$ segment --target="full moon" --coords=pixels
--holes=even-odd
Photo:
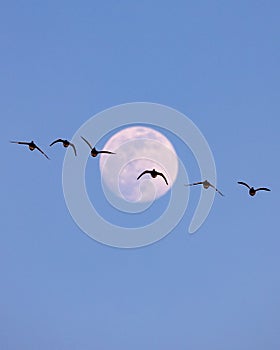
[[[117,153],[113,155],[101,154],[100,161],[100,168],[102,181],[109,189],[115,195],[129,202],[150,202],[162,196],[170,190],[177,176],[178,170],[178,159],[174,148],[170,141],[161,133],[156,130],[149,127],[139,126],[132,126],[115,133],[108,141],[102,149]],[[138,181],[137,178],[143,171],[153,169],[164,174],[168,182],[167,186],[162,176],[158,176],[153,179],[150,174],[145,174]]]

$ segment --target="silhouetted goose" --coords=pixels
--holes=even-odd
[[[15,141],[11,141],[9,142],[23,145],[28,145],[29,149],[32,151],[34,151],[36,149],[40,151],[47,159],[51,159],[33,142],[35,141],[27,142]]]
[[[73,148],[75,156],[77,156],[76,148],[75,148],[74,144],[68,141],[69,140],[58,139],[54,141],[49,145],[51,146],[55,144],[56,143],[61,142],[65,148],[69,147],[70,146]]]
[[[162,177],[163,177],[163,178],[165,181],[168,186],[168,184],[167,180],[163,173],[161,173],[157,171],[154,169],[152,170],[146,170],[140,174],[137,178],[138,181],[144,174],[150,174],[152,178],[156,178],[158,175]]]
[[[111,154],[115,154],[115,153],[108,151],[103,151],[105,150],[99,151],[94,147],[92,147],[92,146],[85,138],[81,136],[82,139],[87,143],[91,150],[91,155],[92,157],[96,157],[98,154],[102,153]]]
[[[237,183],[245,186],[249,189],[249,193],[252,197],[253,196],[257,193],[255,192],[262,190],[267,191],[271,191],[270,189],[261,187],[261,188],[254,189],[254,187],[250,187],[247,183],[241,181],[237,181],[239,182]]]
[[[224,196],[218,189],[209,182],[206,180],[204,181],[198,182],[186,185],[184,186],[190,186],[202,184],[205,189],[208,189],[210,187],[214,188],[216,192],[217,192],[222,196]]]

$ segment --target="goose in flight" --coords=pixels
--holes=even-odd
[[[247,183],[241,181],[237,181],[239,182],[237,183],[245,186],[249,189],[249,193],[252,197],[253,196],[255,195],[257,191],[262,190],[267,191],[271,191],[270,189],[262,187],[260,188],[255,189],[254,187],[250,187]]]
[[[47,159],[51,159],[33,142],[35,141],[27,142],[15,141],[11,141],[9,142],[23,145],[28,145],[28,146],[31,151],[34,151],[36,149],[42,153]]]
[[[195,183],[184,185],[187,186],[192,186],[202,184],[205,189],[208,189],[210,187],[214,188],[216,192],[217,192],[222,196],[224,196],[218,189],[209,182],[206,179],[205,181],[195,182]]]
[[[74,144],[65,139],[66,140],[60,139],[58,139],[54,141],[49,145],[51,146],[55,144],[56,143],[61,142],[65,148],[66,148],[70,146],[73,148],[75,156],[77,156],[77,154],[76,149]]]
[[[92,146],[85,138],[81,136],[81,137],[87,144],[90,147],[91,151],[91,155],[92,157],[96,157],[99,153],[114,154],[115,154],[115,153],[108,151],[103,151],[105,150],[99,151],[94,147],[92,147]]]
[[[152,170],[146,170],[141,173],[137,178],[138,181],[144,174],[150,174],[152,178],[156,178],[158,175],[162,177],[165,181],[166,185],[168,185],[167,179],[166,178],[163,173],[161,173],[157,171],[154,169]]]

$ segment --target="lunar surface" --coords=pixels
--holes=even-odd
[[[100,159],[100,167],[102,182],[115,195],[129,202],[149,202],[162,196],[170,190],[176,178],[178,171],[178,159],[174,148],[170,141],[160,132],[149,127],[139,126],[132,126],[119,131],[110,138],[102,149],[107,150],[117,153],[114,155],[101,154]],[[168,184],[167,186],[164,180],[160,175],[153,179],[149,174],[143,175],[138,181],[137,178],[144,170],[151,170],[154,169],[163,173],[167,179]]]

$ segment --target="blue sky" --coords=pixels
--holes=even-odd
[[[264,349],[278,350],[280,346],[279,324],[280,320],[279,233],[279,97],[279,1],[179,1],[175,2],[141,1],[74,2],[63,1],[58,2],[16,1],[4,2],[0,13],[1,41],[0,72],[1,114],[2,178],[0,266],[1,283],[0,314],[0,349],[144,349]],[[65,151],[62,147],[49,148],[48,144],[57,137],[70,138],[83,123],[96,113],[115,105],[136,101],[156,102],[177,109],[193,120],[206,137],[215,158],[218,176],[218,186],[225,194],[224,198],[217,195],[210,215],[196,234],[190,236],[186,231],[199,198],[200,188],[192,188],[188,210],[182,221],[167,237],[148,247],[128,250],[109,247],[92,240],[76,226],[65,205],[61,180],[62,165]],[[174,147],[187,166],[190,179],[196,181],[199,174],[194,158],[182,142],[175,140]],[[7,142],[14,139],[33,140],[46,151],[52,160]],[[251,185],[271,187],[271,193],[260,193],[254,198],[249,197],[245,188],[237,185],[238,180],[248,181]],[[101,140],[97,147],[102,147],[106,140]],[[105,215],[109,208],[104,202]],[[104,201],[100,191],[100,201]]]

